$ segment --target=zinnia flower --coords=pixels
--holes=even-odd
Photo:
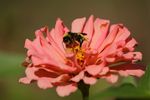
[[[106,20],[98,18],[94,20],[94,16],[92,14],[87,21],[86,18],[81,18],[75,19],[72,23],[70,31],[64,24],[61,19],[57,19],[55,27],[49,31],[47,27],[42,28],[34,32],[36,37],[32,42],[28,38],[25,42],[25,48],[28,49],[26,58],[24,64],[26,67],[26,72],[25,70],[26,77],[22,78],[19,80],[21,83],[28,84],[32,81],[36,81],[38,86],[43,89],[55,87],[57,92],[59,96],[67,96],[77,90],[78,86],[81,81],[85,84],[92,85],[96,83],[97,79],[105,79],[109,82],[113,83],[117,82],[119,76],[125,76],[125,77],[130,75],[140,77],[144,74],[144,68],[134,63],[141,60],[142,56],[141,52],[135,52],[135,46],[137,43],[135,39],[130,36],[130,32],[125,26],[121,24],[117,24],[111,25],[110,24],[109,20]],[[64,37],[67,37],[66,42],[64,42]],[[75,34],[78,38],[74,38]],[[69,35],[70,32],[73,36]],[[67,43],[68,40],[68,45]]]

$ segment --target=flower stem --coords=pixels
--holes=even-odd
[[[78,87],[80,90],[82,94],[82,100],[89,100],[89,91],[90,85],[85,84],[83,81],[80,81]]]

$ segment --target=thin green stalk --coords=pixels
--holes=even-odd
[[[82,100],[89,100],[89,91],[90,85],[85,84],[83,81],[80,81],[78,87],[80,90],[82,94]]]

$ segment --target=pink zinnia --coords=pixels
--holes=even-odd
[[[68,29],[63,23],[61,19],[58,19],[54,28],[50,31],[45,27],[40,29],[35,32],[36,38],[32,41],[27,39],[24,47],[28,49],[27,53],[27,57],[24,63],[26,67],[26,77],[20,79],[19,81],[23,83],[28,84],[32,81],[36,81],[38,86],[43,89],[55,87],[57,92],[59,96],[67,96],[71,93],[75,92],[77,90],[78,86],[81,81],[85,84],[92,85],[96,83],[97,79],[105,79],[110,82],[113,83],[117,82],[119,75],[125,77],[130,75],[140,77],[144,74],[143,68],[134,62],[141,60],[142,56],[141,52],[135,52],[134,48],[137,43],[134,38],[130,37],[130,33],[128,29],[121,24],[115,24],[110,26],[110,21],[98,18],[94,20],[94,16],[90,16],[86,22],[86,18],[81,18],[75,19],[72,23],[71,30]],[[72,40],[72,45],[71,43],[67,44],[63,41],[64,37],[68,35],[68,31],[75,34],[78,33],[78,35],[82,36],[83,40],[82,44],[78,41]],[[84,35],[80,34],[84,33]]]

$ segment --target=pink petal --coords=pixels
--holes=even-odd
[[[41,78],[41,77],[50,78],[54,78],[59,76],[60,74],[60,73],[53,70],[52,70],[45,68],[44,64],[42,67],[42,65],[38,67],[40,68],[36,71],[35,72],[34,74],[37,76]]]
[[[135,39],[133,38],[128,42],[126,43],[125,47],[128,48],[133,48],[137,43]]]
[[[72,22],[72,25],[71,32],[80,33],[83,31],[84,25],[86,20],[85,16],[84,18],[80,18],[76,19]]]
[[[24,47],[28,49],[27,54],[27,56],[36,55],[38,55],[39,52],[36,46],[39,46],[34,44],[36,44],[35,41],[35,40],[37,41],[37,39],[36,39],[33,41],[35,42],[33,42],[28,39],[26,39],[25,44],[25,46]]]
[[[100,73],[98,74],[100,75],[104,75],[108,73],[109,71],[109,67],[104,67]]]
[[[42,41],[39,40],[39,42],[36,42],[36,43],[38,47],[37,49],[39,53],[40,58],[36,57],[32,57],[33,63],[36,64],[38,63],[39,65],[40,63],[43,64],[45,62],[43,60],[49,60],[51,63],[50,64],[59,66],[61,69],[70,71],[74,71],[77,69],[75,67],[71,67],[65,64],[66,63],[65,58],[64,58],[55,50],[54,49],[54,48],[47,43],[41,40]],[[42,45],[38,44],[42,42],[42,43],[45,45],[41,46]],[[40,38],[36,38],[38,39]],[[38,56],[37,54],[36,56]],[[43,63],[41,62],[43,61]],[[49,52],[50,51],[52,52]]]
[[[125,76],[133,75],[134,76],[140,77],[144,74],[145,66],[143,66],[136,64],[121,64],[123,65],[114,66],[116,67],[111,67],[111,71],[118,72],[120,75]]]
[[[64,56],[62,56],[51,46],[46,43],[45,43],[42,50],[44,51],[42,52],[46,54],[45,55],[49,56],[52,60],[53,58],[53,61],[58,61],[64,63],[65,63],[65,62],[64,58],[65,60]],[[49,52],[50,51],[52,52]]]
[[[100,78],[102,78],[106,79],[108,82],[112,83],[116,83],[118,79],[118,75],[110,74],[107,75]]]
[[[65,25],[64,27],[64,33],[68,33],[69,31],[69,30]]]
[[[47,54],[44,58],[44,56],[40,55],[37,54],[35,57],[33,53],[32,52],[33,56],[31,56],[32,63],[35,65],[45,64],[54,65],[56,66],[57,64],[56,63],[58,62],[54,61],[55,60],[49,57],[45,57],[48,56]]]
[[[81,71],[80,73],[72,78],[71,77],[71,81],[78,82],[82,79],[83,79],[84,75],[84,71]]]
[[[115,53],[116,53],[116,48],[117,48],[116,44],[112,44],[112,45],[107,46],[99,55],[100,58],[104,60],[105,60],[106,57]],[[111,55],[111,57],[112,57],[112,56]]]
[[[37,81],[37,86],[38,84],[39,88],[45,89],[53,87],[51,83],[51,79],[47,78],[46,78],[42,77],[44,78],[39,78]]]
[[[139,69],[135,70],[131,70],[133,71],[129,70],[124,71],[120,70],[119,73],[120,75],[125,76],[129,76],[130,75],[140,77],[144,74],[144,71],[143,71]]]
[[[54,39],[62,51],[65,52],[64,49],[63,45],[62,44],[63,41],[64,29],[63,23],[59,18],[56,22],[55,28],[55,32],[54,30],[55,34],[54,37],[55,35]]]
[[[58,18],[55,25],[55,28],[51,30],[50,34],[52,37],[52,38],[62,52],[65,53],[65,51],[62,43],[63,41],[63,36],[66,30],[66,28],[63,24],[63,21],[62,20]]]
[[[52,37],[52,33],[54,33],[54,29],[52,29],[51,32],[47,32],[47,38],[46,36],[48,43],[49,41],[50,45],[52,45],[53,48],[62,56],[66,55],[65,54],[65,53],[64,49],[61,49],[54,39],[56,39]]]
[[[50,82],[54,83],[58,84],[56,83],[62,83],[67,81],[71,78],[70,77],[68,74],[63,74],[55,78],[52,78],[54,79]]]
[[[51,65],[53,66],[50,65],[49,68],[50,69],[54,70],[52,69],[57,70],[58,70],[63,73],[70,73],[75,72],[77,68],[76,67],[72,67],[63,63],[55,63],[58,65],[56,66]]]
[[[35,71],[39,70],[37,69],[39,68],[31,67],[27,67],[25,72],[28,79],[35,80],[39,79],[38,78],[35,74]]]
[[[104,59],[108,62],[113,62],[117,59],[114,57],[107,57]]]
[[[108,20],[104,20],[97,18],[94,23],[94,32],[91,43],[90,47],[94,49],[96,49],[101,45],[105,38],[106,37],[109,25],[109,21]]]
[[[126,59],[127,59],[131,60],[133,57],[133,52],[130,52],[125,54],[122,56]]]
[[[86,71],[90,74],[92,75],[96,75],[100,73],[100,72],[103,68],[105,65],[106,64],[102,63],[99,65],[90,65],[86,67]]]
[[[94,85],[97,81],[97,79],[93,77],[89,77],[85,76],[83,79],[83,80],[85,84]]]
[[[20,83],[29,84],[30,84],[31,80],[32,79],[29,79],[26,77],[22,78],[20,78],[19,81]]]
[[[119,49],[119,48],[123,48],[125,44],[125,41],[123,40],[119,40],[121,41],[117,41],[116,43],[113,43],[105,48],[103,51],[104,52],[100,52],[102,53],[98,56],[102,56],[106,58],[104,59],[108,62],[113,62],[118,58],[116,56],[118,52],[122,50],[123,49]]]
[[[113,41],[115,42],[123,40],[126,40],[130,35],[130,34],[129,30],[125,27],[123,25],[123,28],[120,28],[115,40]]]
[[[33,49],[32,43],[28,38],[27,40],[26,38],[24,47],[28,49]]]
[[[56,71],[62,73],[68,73],[76,71],[76,67],[74,67],[67,65],[63,63],[58,62],[56,63],[57,62],[50,63],[49,61],[50,59],[45,60],[47,59],[43,60],[40,60],[36,61],[40,63],[38,64],[44,64],[48,67],[45,68],[49,68],[48,69]]]
[[[88,41],[91,41],[94,30],[93,23],[94,25],[94,17],[95,16],[91,15],[86,23],[84,28],[83,33],[86,33],[87,35]]]
[[[140,52],[129,52],[125,54],[123,54],[123,57],[128,60],[133,60],[137,61],[138,60],[142,60],[142,53]]]
[[[55,34],[56,36],[55,32],[55,28],[52,28],[50,32],[46,34],[48,35],[47,36],[49,39],[51,43],[51,41],[57,44],[58,45],[56,41],[55,38],[56,37]],[[60,46],[58,46],[58,47],[59,47]]]
[[[59,33],[60,36],[62,36],[64,35],[64,29],[63,22],[59,17],[56,22],[55,29],[55,34],[58,34],[56,35],[57,37]]]
[[[32,45],[34,48],[34,52],[33,52],[32,52],[34,56],[35,52],[34,54],[35,51],[37,56],[38,55],[44,55],[43,49],[42,48],[43,44],[41,44],[41,40],[42,42],[43,40],[39,35],[32,43]],[[31,50],[33,50],[32,48]]]
[[[134,52],[134,59],[137,60],[142,60],[142,53],[140,52]]]
[[[58,95],[64,97],[64,96],[68,96],[69,95],[77,90],[77,88],[76,84],[68,84],[70,85],[61,86],[57,86],[56,90]]]
[[[110,33],[109,33],[104,41],[100,47],[99,45],[98,51],[100,52],[106,47],[112,43],[116,36],[118,31],[121,26],[117,24],[118,25],[112,25],[110,28]]]

